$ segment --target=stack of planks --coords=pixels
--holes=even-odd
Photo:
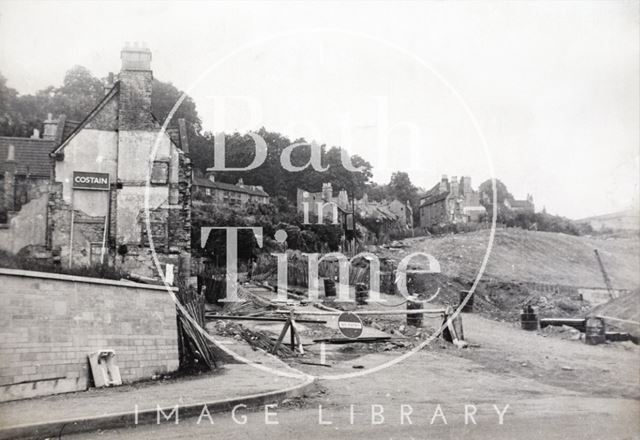
[[[184,370],[197,369],[203,369],[211,370],[217,367],[216,359],[211,344],[206,337],[190,319],[178,308],[178,332],[180,365],[180,369]],[[180,301],[185,310],[192,319],[203,329],[205,328],[204,310],[204,298],[196,292],[190,289],[181,290],[179,297]]]

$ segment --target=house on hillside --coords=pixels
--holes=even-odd
[[[399,223],[401,227],[409,230],[413,230],[413,210],[409,201],[408,200],[404,203],[397,199],[395,199],[390,202],[387,202],[389,208],[398,218]]]
[[[346,190],[341,189],[335,197],[333,193],[333,188],[331,183],[323,183],[321,192],[310,192],[300,188],[297,189],[297,210],[305,215],[305,221],[309,223],[333,223],[346,224],[351,215],[352,210]],[[319,217],[322,221],[318,222]]]
[[[452,176],[450,180],[443,174],[441,181],[428,190],[420,200],[420,227],[425,228],[449,224],[470,223],[479,223],[486,214],[486,210],[480,203],[480,195],[478,191],[472,189],[470,177],[464,175],[458,183],[457,176]]]
[[[262,186],[254,185],[246,185],[240,178],[236,184],[217,182],[213,174],[209,174],[208,177],[194,177],[193,182],[193,198],[195,202],[200,202],[204,203],[224,206],[244,208],[249,204],[267,204],[271,201],[269,194],[265,192]]]
[[[533,196],[528,193],[526,199],[520,200],[505,198],[504,205],[511,210],[516,213],[535,213],[535,206],[533,200]]]
[[[413,213],[409,203],[403,203],[396,199],[390,201],[384,200],[380,202],[369,200],[366,193],[360,200],[356,200],[355,205],[356,215],[360,218],[359,223],[365,223],[366,229],[365,242],[372,244],[380,244],[388,241],[392,233],[396,233],[400,235],[413,231]]]

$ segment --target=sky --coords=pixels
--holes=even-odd
[[[493,175],[503,181],[518,199],[532,193],[537,209],[577,219],[637,207],[640,188],[640,1],[379,2],[10,2],[0,0],[0,70],[10,86],[25,94],[62,82],[66,70],[79,63],[101,77],[120,68],[120,51],[126,42],[145,42],[152,51],[154,76],[187,91],[194,99],[206,129],[215,132],[251,131],[263,126],[294,139],[300,137],[323,144],[341,146],[373,163],[375,181],[386,183],[393,171],[407,171],[415,185],[429,189],[443,176],[471,176],[474,187]]]

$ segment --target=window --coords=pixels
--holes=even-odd
[[[154,161],[151,174],[151,178],[150,180],[151,184],[168,184],[169,176],[169,163],[166,161]]]
[[[205,190],[205,194],[208,196],[212,195],[211,194],[211,192],[209,188],[206,188]]]

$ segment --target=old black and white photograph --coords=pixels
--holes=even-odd
[[[640,439],[640,0],[206,1],[0,0],[0,439],[198,439],[495,440]]]

